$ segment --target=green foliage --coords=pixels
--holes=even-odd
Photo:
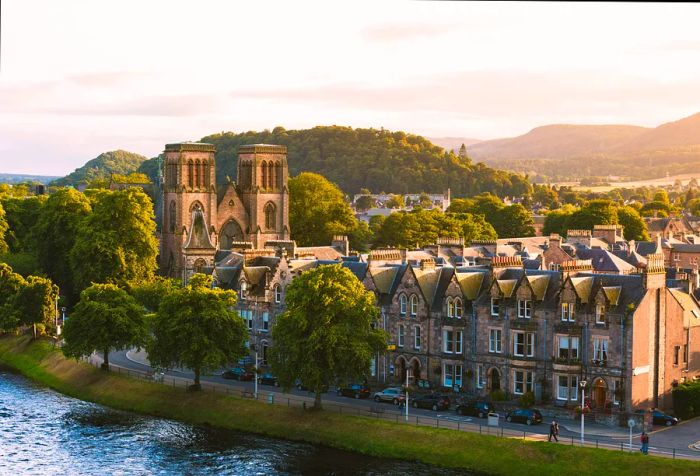
[[[120,191],[101,191],[95,194],[92,212],[80,223],[70,257],[76,289],[84,289],[92,283],[113,283],[122,286],[128,286],[151,280],[157,267],[158,242],[155,236],[155,226],[153,206],[149,196],[139,189],[133,188]]]
[[[118,350],[142,346],[146,340],[147,332],[144,319],[144,313],[143,309],[132,296],[122,289],[113,284],[93,284],[81,293],[79,302],[75,307],[73,312],[65,323],[63,333],[65,342],[62,348],[64,355],[77,359],[89,356],[96,351],[103,352],[105,367],[108,371],[109,353],[113,350]]]
[[[670,201],[669,196],[667,191],[662,189],[658,189],[654,194],[652,201],[656,202],[660,202],[670,206]]]
[[[385,208],[397,209],[404,208],[406,205],[403,196],[398,194],[392,194],[385,204]]]
[[[587,202],[579,209],[569,205],[547,213],[543,230],[544,234],[558,233],[564,237],[569,229],[585,229],[592,230],[594,225],[605,224],[619,224],[624,226],[624,239],[641,241],[649,239],[646,224],[634,206],[620,206],[609,200],[598,199]]]
[[[12,267],[15,272],[25,277],[32,275],[41,275],[45,274],[39,263],[35,253],[27,252],[20,252],[16,253],[8,253],[0,256],[0,261],[5,263]]]
[[[320,175],[306,172],[288,180],[290,198],[289,209],[289,219],[293,239],[301,246],[307,246],[330,243],[334,235],[351,235],[358,226],[357,220],[339,188]]]
[[[10,252],[31,251],[34,247],[34,237],[31,232],[32,228],[36,223],[42,208],[47,198],[46,196],[33,196],[21,198],[6,197],[1,200],[2,206],[5,210],[7,223],[9,228],[6,237]]]
[[[627,206],[624,206],[617,209],[618,223],[624,227],[624,237],[626,240],[647,241],[650,239],[647,230],[647,226],[643,219],[635,208]]]
[[[116,150],[101,154],[67,176],[53,181],[50,185],[59,186],[63,186],[70,185],[75,186],[81,183],[88,183],[98,180],[109,180],[110,175],[114,173],[126,175],[136,171],[139,167],[147,158],[138,154],[122,150]]]
[[[520,397],[519,402],[520,407],[525,408],[531,408],[535,403],[535,396],[533,392],[529,391],[527,392],[526,392]]]
[[[164,297],[165,297],[181,287],[178,280],[157,276],[151,281],[141,283],[131,288],[130,292],[136,299],[141,304],[150,312],[157,312]]]
[[[355,202],[355,206],[358,211],[363,211],[367,210],[376,206],[376,200],[372,196],[367,194],[368,195],[363,195],[359,197]]]
[[[700,215],[700,198],[693,198],[686,203],[686,207],[689,212],[693,215],[696,216]]]
[[[6,218],[6,214],[3,207],[0,201],[0,254],[6,253],[9,249],[6,239],[6,235],[8,228],[8,226]]]
[[[497,211],[491,222],[499,238],[506,238],[534,236],[533,217],[524,206],[520,204],[513,204]]]
[[[127,175],[115,173],[111,174],[110,180],[117,183],[138,184],[147,184],[151,182],[149,178],[146,174],[138,172],[132,172]]]
[[[188,285],[184,288],[174,289],[162,298],[160,305],[153,324],[153,339],[147,347],[148,357],[153,365],[164,368],[183,366],[193,370],[195,375],[195,388],[200,388],[200,374],[212,371],[235,362],[246,354],[245,343],[248,333],[243,320],[233,308],[236,303],[236,295],[233,291],[211,288],[212,280],[210,276],[196,274],[191,277]]]
[[[490,395],[490,400],[494,402],[504,401],[506,400],[506,396],[503,390],[498,389],[496,390],[491,391]]]
[[[369,372],[371,359],[375,353],[386,349],[387,334],[383,331],[372,327],[379,317],[374,294],[366,289],[350,271],[340,265],[327,265],[309,271],[296,278],[287,288],[286,298],[287,310],[278,317],[272,333],[274,342],[270,350],[272,369],[283,388],[290,388],[298,377],[306,387],[314,390],[316,394],[315,408],[321,408],[321,389],[337,380],[343,383],[360,380]]]
[[[672,396],[675,415],[683,419],[689,419],[700,415],[700,382],[688,382],[679,385],[672,390]]]
[[[8,265],[4,263],[0,263],[0,330],[8,331],[17,327],[20,319],[18,303],[19,293],[26,284],[26,282],[22,276],[13,272],[12,268]]]
[[[29,276],[24,284],[19,291],[16,303],[20,324],[29,325],[43,324],[53,327],[54,320],[57,311],[56,306],[56,302],[58,294],[58,287],[52,283],[50,279],[34,276]]]
[[[662,201],[652,201],[643,205],[640,211],[641,215],[646,217],[650,217],[654,216],[659,217],[667,217],[671,214],[672,210],[670,205],[666,202]]]
[[[467,157],[460,157],[437,146],[422,137],[402,132],[334,126],[320,126],[312,129],[302,130],[286,130],[280,126],[271,131],[215,134],[201,139],[216,146],[217,184],[225,183],[227,176],[236,177],[238,147],[243,144],[264,143],[287,145],[291,176],[306,171],[322,174],[348,194],[358,193],[362,188],[374,190],[385,190],[392,193],[408,193],[418,191],[441,193],[450,188],[454,196],[470,196],[489,190],[500,196],[519,196],[532,189],[523,175],[496,170],[479,163],[475,164]]]
[[[592,230],[594,225],[607,224],[615,224],[618,222],[617,207],[612,201],[603,199],[596,199],[588,202],[580,209],[574,212],[568,219],[568,229],[575,229]]]
[[[60,288],[62,295],[67,296],[70,304],[76,301],[80,289],[75,289],[72,269],[70,265],[69,255],[75,244],[77,234],[85,217],[91,212],[91,206],[85,195],[73,189],[63,188],[50,195],[40,212],[33,231],[38,262],[41,268]],[[82,266],[88,263],[82,261]]]
[[[566,233],[569,228],[568,223],[570,216],[578,209],[572,205],[568,204],[560,208],[549,212],[545,215],[545,219],[543,229],[543,234],[547,235],[555,233],[566,237]]]

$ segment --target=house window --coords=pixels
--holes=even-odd
[[[404,347],[404,345],[405,329],[403,325],[399,325],[398,330],[398,347]]]
[[[593,340],[594,347],[593,358],[595,361],[606,362],[608,357],[608,338],[603,338],[595,337]]]
[[[595,323],[598,324],[605,324],[605,306],[601,304],[600,304],[596,306]]]
[[[399,298],[400,306],[400,313],[401,317],[406,315],[407,304],[407,300],[406,295],[402,294],[401,294]]]
[[[451,353],[462,354],[462,331],[443,330],[443,352],[447,353]]]
[[[454,317],[452,302],[452,300],[453,299],[449,298],[446,300],[447,306],[447,317],[451,318]]]
[[[462,331],[456,331],[455,334],[455,353],[458,354],[462,354],[463,335]]]
[[[415,326],[414,329],[414,347],[416,350],[420,350],[421,346],[421,329],[419,326]]]
[[[253,324],[252,311],[248,310],[241,310],[240,313],[242,317],[246,323],[249,330],[253,330]]]
[[[500,299],[492,298],[491,301],[491,315],[494,316],[499,316]]]
[[[282,297],[282,290],[280,285],[276,285],[274,289],[274,299],[276,304],[277,304],[281,303]]]
[[[462,302],[460,298],[455,298],[453,302],[454,312],[454,317],[461,319],[462,317]]]
[[[564,359],[570,359],[574,360],[579,358],[578,355],[579,342],[580,338],[577,336],[558,336],[558,357]]]
[[[485,376],[483,368],[483,365],[478,365],[477,367],[476,378],[476,382],[477,388],[484,388],[485,384],[486,384],[485,380]]]
[[[450,388],[461,387],[462,383],[462,366],[460,365],[449,364],[445,363],[443,370],[443,386]]]
[[[247,288],[247,283],[244,279],[240,282],[239,293],[239,297],[241,301],[245,301],[246,300]]]
[[[526,371],[514,371],[514,394],[521,395],[527,392],[533,392],[533,373]]]
[[[613,383],[613,403],[620,403],[619,395],[621,392],[622,385],[622,381],[620,380],[614,380]]]
[[[262,313],[262,330],[264,331],[268,331],[269,329],[269,313],[266,311]]]
[[[551,262],[548,267],[549,267],[549,270],[556,271],[558,271],[560,267],[561,266],[557,263]]]
[[[677,366],[679,363],[680,346],[674,346],[674,350],[673,363],[674,366]]]
[[[557,379],[557,400],[570,400],[577,401],[577,395],[578,377],[573,375],[559,375]]]
[[[261,360],[260,364],[265,366],[268,365],[268,343],[265,341],[262,342],[261,355]]]
[[[489,329],[489,352],[494,353],[501,353],[502,349],[501,345],[502,331],[501,329]]]
[[[523,318],[530,318],[532,309],[532,300],[518,300],[518,317]]]
[[[534,347],[535,335],[534,333],[518,332],[514,332],[514,338],[513,342],[514,346],[514,350],[513,352],[515,356],[523,357],[525,356],[530,357],[534,357]]]
[[[415,317],[417,315],[418,303],[418,299],[416,295],[411,295],[410,300],[410,309],[411,317]]]
[[[683,354],[683,363],[686,364],[688,363],[688,344],[686,344],[684,345]]]
[[[574,313],[575,305],[572,303],[565,302],[561,304],[561,321],[568,321],[572,322],[575,321]]]

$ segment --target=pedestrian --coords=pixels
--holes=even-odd
[[[649,437],[645,432],[642,432],[641,438],[640,438],[642,446],[641,446],[640,450],[643,454],[648,455]]]
[[[558,441],[558,423],[554,419],[550,425],[550,429],[548,441],[550,441],[550,443],[553,437],[557,443]]]

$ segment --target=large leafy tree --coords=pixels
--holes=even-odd
[[[617,212],[618,218],[618,223],[624,226],[624,238],[628,240],[644,241],[649,240],[647,225],[636,209],[628,206],[618,208]]]
[[[129,286],[152,280],[157,266],[158,243],[155,234],[155,226],[153,205],[149,197],[139,189],[132,188],[121,191],[100,191],[94,194],[92,212],[81,222],[70,257],[75,286],[80,290],[94,283],[113,283],[122,286]]]
[[[42,269],[59,287],[62,294],[67,297],[69,303],[74,303],[77,299],[79,292],[74,288],[72,271],[69,258],[81,223],[91,210],[90,203],[85,195],[73,189],[63,188],[50,195],[40,213],[33,231],[35,238],[37,258]],[[88,262],[83,262],[84,266]]]
[[[78,358],[90,356],[94,351],[102,352],[104,360],[103,368],[109,371],[109,353],[114,350],[143,346],[147,336],[143,307],[130,295],[124,290],[113,284],[93,284],[82,292],[79,301],[69,319],[66,320],[63,332],[65,343],[62,349],[64,354],[69,357]]]
[[[497,211],[492,219],[491,223],[495,229],[499,237],[506,238],[534,236],[533,219],[529,211],[522,204],[514,204],[502,208]]]
[[[20,323],[33,326],[34,338],[36,338],[36,324],[43,324],[51,326],[56,316],[57,309],[58,287],[49,279],[43,277],[33,276],[29,276],[19,292],[16,304],[19,315]]]
[[[6,219],[6,214],[2,205],[0,202],[0,254],[6,253],[9,248],[6,241],[6,234],[8,226]]]
[[[236,302],[236,294],[232,291],[212,288],[212,277],[201,274],[194,274],[186,287],[174,290],[162,299],[153,326],[153,339],[147,348],[149,361],[158,367],[169,368],[176,366],[181,366],[194,370],[194,389],[200,389],[200,375],[237,361],[246,354],[245,343],[248,333],[243,320],[233,308]]]
[[[378,312],[373,293],[365,289],[361,282],[347,269],[339,265],[326,265],[307,272],[298,277],[288,286],[286,297],[287,310],[278,317],[272,333],[274,341],[270,350],[272,369],[284,388],[290,388],[297,378],[307,387],[315,392],[314,408],[321,409],[321,395],[323,387],[337,380],[343,382],[360,379],[369,371],[371,360],[375,353],[386,349],[386,332],[372,327],[377,320]]]
[[[0,263],[0,330],[11,330],[18,326],[20,317],[18,303],[19,294],[26,282],[22,276],[13,272],[12,268],[8,265],[4,263]]]
[[[2,206],[4,207],[9,230],[6,237],[10,251],[14,253],[22,251],[29,251],[34,249],[34,242],[31,230],[36,223],[39,217],[41,209],[48,198],[44,195],[19,198],[7,197],[2,200]]]
[[[180,282],[176,280],[157,276],[152,281],[141,283],[133,287],[130,292],[137,300],[141,304],[150,312],[156,312],[159,308],[160,304],[164,298],[174,291],[180,288]]]
[[[599,225],[618,224],[617,207],[615,203],[609,200],[601,199],[594,199],[585,203],[583,207],[572,214],[568,220],[568,225],[569,229],[583,229],[592,230],[595,225]]]
[[[302,173],[289,180],[290,201],[289,208],[290,225],[292,232],[292,237],[299,245],[304,246],[327,244],[332,240],[333,235],[351,235],[358,226],[357,221],[349,205],[340,189],[321,175],[310,173]]]

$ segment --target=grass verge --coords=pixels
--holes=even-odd
[[[665,472],[676,475],[700,475],[700,463],[606,450],[571,447],[543,442],[525,441],[459,432],[452,430],[410,426],[368,418],[288,408],[211,393],[188,393],[183,390],[103,372],[86,364],[66,359],[46,341],[32,342],[29,336],[0,338],[0,362],[34,380],[69,396],[119,409],[175,419],[196,424],[206,424],[275,437],[330,446],[374,456],[413,460],[439,466],[469,470],[480,473],[512,475],[540,475],[591,474],[603,472],[607,475],[625,474],[656,475]]]

